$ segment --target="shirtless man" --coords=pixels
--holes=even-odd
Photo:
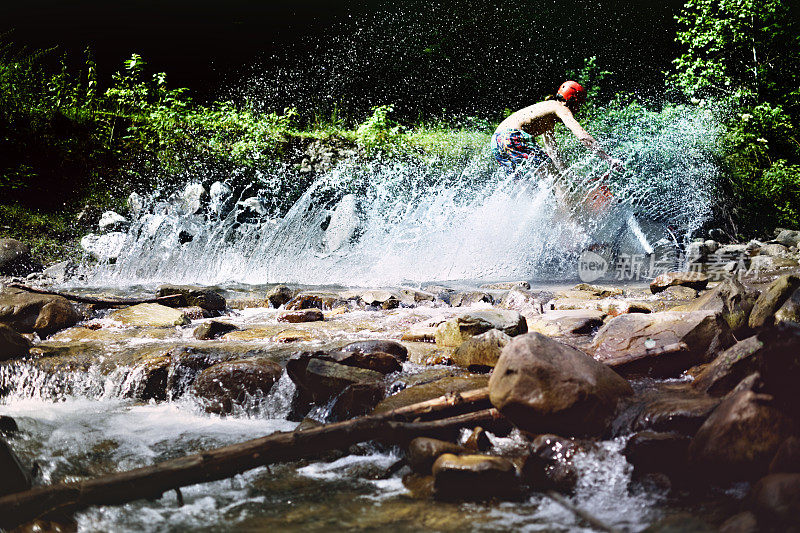
[[[586,90],[575,81],[568,81],[562,84],[553,100],[547,100],[516,111],[499,124],[492,138],[492,147],[493,153],[498,162],[512,172],[522,163],[533,164],[536,168],[549,159],[561,173],[567,169],[559,158],[554,133],[555,121],[561,121],[584,145],[610,164],[613,171],[623,167],[620,161],[611,157],[601,148],[593,137],[583,129],[574,116],[586,97]],[[543,136],[544,150],[535,142],[535,136]]]

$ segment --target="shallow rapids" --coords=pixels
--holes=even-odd
[[[201,402],[189,394],[164,402],[139,402],[129,396],[137,378],[134,361],[142,354],[164,352],[176,345],[190,343],[192,326],[152,331],[150,337],[100,318],[101,329],[76,328],[65,330],[37,346],[64,370],[45,372],[28,363],[19,362],[2,366],[0,386],[10,393],[0,400],[0,414],[14,416],[21,431],[9,441],[26,464],[39,464],[39,483],[78,480],[146,465],[183,455],[295,428],[296,423],[287,421],[288,401],[295,388],[285,373],[267,396],[253,399],[246,407],[225,418],[205,413]],[[119,507],[92,508],[77,515],[80,531],[202,531],[372,529],[457,531],[580,531],[581,525],[572,514],[542,495],[532,495],[521,502],[463,504],[413,500],[401,482],[402,472],[386,476],[387,469],[401,456],[397,450],[362,445],[317,461],[277,465],[248,472],[235,478],[182,489],[184,505],[179,507],[173,492],[156,501],[139,501]],[[581,475],[572,501],[613,525],[636,532],[661,516],[659,494],[631,483],[631,468],[620,453],[625,441],[617,438],[574,457]],[[276,342],[268,332],[280,329],[275,309],[250,308],[229,318],[233,323],[259,333],[259,338],[227,342],[267,351],[281,362],[294,350],[330,348],[360,338],[396,338],[399,330],[421,321],[451,316],[453,308],[425,308],[351,312],[308,327],[312,339],[292,346],[291,350]],[[447,375],[453,367],[423,366],[409,361],[393,379],[398,385],[426,372]],[[498,450],[518,448],[525,442],[513,434],[507,438],[489,437]],[[436,347],[414,342],[410,357],[418,361]],[[80,366],[81,356],[94,362]]]

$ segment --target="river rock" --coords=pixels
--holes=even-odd
[[[458,346],[452,356],[453,363],[464,368],[485,367],[489,367],[493,368],[496,364],[502,350],[511,340],[510,336],[499,330],[492,329],[486,332],[468,339]]]
[[[484,284],[479,287],[483,289],[496,290],[508,290],[521,289],[526,291],[530,290],[530,283],[526,281],[510,281],[506,282],[503,282]]]
[[[434,484],[435,496],[440,499],[477,500],[498,497],[508,497],[517,495],[519,488],[518,480],[514,466],[509,460],[499,457],[480,455],[464,455],[458,456],[447,453],[439,456],[433,465]]]
[[[800,473],[800,438],[796,436],[792,436],[783,441],[771,462],[769,466],[769,473]]]
[[[15,330],[7,325],[0,323],[0,361],[4,361],[24,357],[29,354],[30,346],[30,342]]]
[[[759,332],[758,337],[764,344],[762,357],[761,372],[767,391],[774,396],[784,411],[792,415],[800,423],[800,404],[797,400],[797,387],[800,382],[800,325],[790,322],[784,322]]]
[[[631,436],[622,452],[628,461],[634,468],[634,476],[641,477],[649,474],[660,473],[667,475],[670,479],[682,481],[686,479],[688,472],[688,448],[691,440],[688,436],[675,433],[662,433],[650,431],[642,431]]]
[[[398,358],[393,355],[388,353],[371,351],[367,353],[356,351],[345,352],[345,351],[328,352],[327,354],[321,358],[349,366],[367,369],[386,374],[402,370],[402,366]]]
[[[0,434],[8,436],[12,436],[16,434],[19,430],[18,426],[16,422],[12,417],[5,415],[0,415]]]
[[[25,276],[37,270],[38,265],[34,262],[31,256],[30,249],[27,245],[15,239],[7,238],[2,238],[0,241],[0,275],[15,276]]]
[[[346,387],[335,399],[330,408],[331,416],[331,421],[338,421],[368,414],[384,398],[386,391],[384,384],[379,382],[366,382],[364,383],[354,383]]]
[[[422,324],[416,324],[404,332],[401,337],[401,340],[409,342],[416,342],[435,343],[435,339],[437,328],[437,326],[430,326]]]
[[[330,310],[336,307],[342,300],[338,294],[334,293],[302,292],[285,304],[285,310],[298,310],[315,308],[322,310]]]
[[[534,438],[529,447],[529,454],[525,457],[520,471],[523,482],[535,490],[554,490],[564,493],[571,493],[577,484],[579,476],[578,470],[573,461],[576,454],[586,450],[579,442],[552,434],[543,434]]]
[[[773,257],[789,258],[792,255],[787,246],[777,243],[773,243],[771,244],[766,244],[761,247],[759,251],[759,255],[763,255]]]
[[[63,283],[73,277],[78,269],[76,263],[71,260],[66,260],[54,264],[44,269],[42,274],[57,284]]]
[[[408,448],[407,458],[410,466],[413,471],[421,474],[427,474],[431,473],[434,462],[442,455],[446,453],[457,455],[461,454],[467,451],[464,447],[450,442],[432,438],[424,437],[418,437],[411,441]]]
[[[729,392],[746,377],[759,369],[761,365],[761,356],[765,344],[754,335],[738,342],[719,355],[698,374],[692,384],[695,389],[705,392],[714,396],[723,396]]]
[[[277,318],[278,322],[296,323],[300,323],[320,321],[324,321],[324,316],[321,310],[313,308],[305,309],[284,313]]]
[[[158,297],[174,295],[178,294],[182,295],[184,301],[181,305],[190,306],[197,306],[212,312],[223,312],[226,308],[226,301],[224,297],[213,290],[208,288],[195,286],[162,285],[158,289],[156,295]]]
[[[594,300],[621,296],[625,293],[622,288],[581,283],[568,290],[560,292],[556,294],[556,298],[564,298],[585,299]]]
[[[776,531],[791,527],[790,531],[795,531],[800,524],[800,474],[796,473],[768,474],[754,485],[749,496],[750,503],[755,513],[758,517],[759,523],[768,524],[774,527]]]
[[[527,290],[517,288],[513,288],[504,294],[498,306],[503,309],[514,310],[524,314],[533,314],[542,312],[543,303],[540,296]]]
[[[168,352],[170,359],[170,371],[168,376],[167,389],[173,398],[178,398],[186,391],[200,372],[216,364],[232,360],[263,355],[259,350],[241,350],[231,351],[210,346],[208,347],[176,347]]]
[[[431,293],[410,289],[400,289],[398,292],[403,305],[411,307],[421,304],[433,304],[436,300],[436,296]]]
[[[740,335],[748,329],[748,321],[752,310],[760,293],[754,289],[746,288],[737,278],[730,278],[686,305],[673,309],[675,311],[716,311],[726,321],[734,334]]]
[[[684,312],[669,311],[651,314],[628,314],[615,317],[598,331],[589,350],[599,362],[611,365],[652,350],[683,342],[688,348],[681,352],[645,358],[638,362],[630,370],[640,374],[662,377],[677,376],[692,366],[708,361],[720,351],[734,344],[734,339],[727,324],[717,313],[710,311]]]
[[[294,291],[285,285],[279,285],[272,288],[267,294],[267,298],[271,306],[276,309],[289,302],[294,297]]]
[[[464,447],[468,450],[473,452],[486,451],[492,448],[492,443],[488,436],[486,430],[479,426],[472,429],[472,432],[464,442]]]
[[[647,387],[637,389],[634,395],[623,399],[612,424],[611,435],[615,437],[640,431],[673,432],[693,436],[719,404],[721,400],[709,396],[681,383],[654,383]]]
[[[215,320],[213,320],[200,324],[193,332],[194,337],[199,340],[209,340],[239,329],[237,326],[228,323]]]
[[[31,488],[31,483],[29,475],[23,467],[13,450],[9,445],[4,438],[0,437],[0,473],[0,497],[10,494],[24,491]]]
[[[402,362],[408,360],[408,349],[400,343],[392,340],[365,340],[350,343],[341,348],[341,352],[359,352],[365,354],[379,352],[393,355],[398,361]]]
[[[147,356],[136,365],[127,379],[125,385],[132,387],[126,391],[128,395],[133,397],[140,401],[147,401],[151,400],[160,401],[166,401],[168,394],[168,380],[172,359],[169,354]]]
[[[142,327],[158,327],[181,326],[189,324],[190,321],[183,312],[175,309],[158,304],[152,303],[143,303],[114,311],[110,314],[110,318],[127,326]]]
[[[800,324],[800,289],[796,289],[792,294],[776,312],[775,315],[775,322],[792,322]]]
[[[42,295],[32,293],[19,289],[8,287],[0,290],[0,323],[4,323],[21,333],[37,333],[41,336],[47,336],[58,330],[73,326],[81,319],[67,299],[58,296]]]
[[[378,414],[386,412],[436,398],[445,395],[485,388],[490,378],[485,375],[473,375],[471,376],[458,376],[446,377],[425,383],[410,386],[386,398],[378,404],[372,414]]]
[[[650,284],[650,289],[653,294],[660,292],[671,286],[682,286],[697,290],[701,290],[705,289],[708,283],[709,279],[707,275],[699,272],[669,272],[658,276]]]
[[[282,372],[280,365],[271,361],[254,359],[221,363],[210,367],[202,371],[195,380],[193,387],[194,393],[205,402],[206,411],[218,414],[226,414],[232,412],[235,406],[245,404],[249,398],[258,395],[266,395],[279,379]]]
[[[579,435],[598,435],[604,432],[620,398],[632,394],[631,386],[612,370],[580,351],[536,333],[530,333],[513,339],[504,349],[489,382],[491,403],[516,426],[525,431],[533,433],[555,433],[568,436]]]
[[[446,321],[438,326],[436,334],[436,345],[458,347],[461,343],[470,338],[492,329],[497,329],[512,337],[527,332],[527,324],[525,319],[519,312],[492,309],[468,312]]]
[[[767,473],[769,464],[781,443],[794,432],[795,428],[791,420],[774,406],[773,396],[762,392],[763,385],[758,374],[753,374],[744,380],[727,396],[696,433],[689,447],[689,458],[697,473],[710,480],[727,481],[739,479],[755,479]]]
[[[549,311],[537,316],[526,315],[526,318],[529,332],[537,332],[550,337],[572,337],[578,335],[590,335],[594,333],[603,325],[604,313],[597,310],[583,309],[579,310],[565,310]]]
[[[775,240],[779,243],[789,248],[793,247],[797,248],[800,244],[800,230],[795,230],[781,229],[778,233]]]
[[[772,273],[784,268],[798,267],[798,263],[794,258],[775,256],[759,255],[750,259],[750,266],[747,272],[747,276],[759,276],[765,273]]]
[[[291,359],[287,363],[287,373],[298,388],[299,392],[306,394],[311,401],[318,404],[327,402],[328,400],[341,393],[344,389],[353,384],[381,382],[384,375],[376,371],[345,365],[304,354]]]
[[[749,317],[749,326],[753,329],[771,325],[774,321],[774,315],[800,286],[800,277],[793,275],[786,275],[779,278],[769,285],[760,295],[755,304]]]
[[[449,302],[452,307],[468,307],[480,303],[487,303],[491,305],[494,301],[492,296],[488,293],[480,291],[468,291],[464,292],[459,292],[450,296]]]
[[[361,293],[360,298],[364,305],[384,309],[393,309],[399,307],[400,303],[400,297],[392,292],[383,290],[372,290]]]
[[[274,340],[277,342],[287,343],[296,342],[306,342],[311,341],[313,337],[309,331],[298,329],[287,329],[281,331],[274,336]]]

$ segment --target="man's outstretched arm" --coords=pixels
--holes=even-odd
[[[609,163],[613,170],[619,170],[622,166],[621,161],[612,157],[600,147],[596,140],[579,124],[570,110],[565,106],[561,106],[557,111],[557,115],[562,122],[581,142],[586,148],[594,152],[600,157]]]

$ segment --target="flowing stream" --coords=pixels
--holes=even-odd
[[[576,162],[563,182],[531,172],[510,176],[496,171],[487,153],[474,154],[450,166],[436,161],[379,159],[344,161],[298,193],[288,209],[277,209],[270,180],[292,180],[292,170],[284,169],[244,189],[223,178],[201,176],[163,193],[128,200],[133,216],[127,229],[89,238],[89,246],[99,261],[88,264],[66,287],[81,291],[144,295],[163,282],[224,286],[228,293],[262,293],[273,283],[357,287],[419,286],[436,280],[473,288],[478,280],[521,279],[540,280],[536,288],[552,288],[553,279],[574,284],[578,255],[592,244],[614,249],[613,253],[651,254],[665,248],[676,251],[708,217],[713,170],[690,149],[702,124],[693,116],[679,117],[644,142],[659,143],[667,166],[644,176],[631,171],[603,179],[606,169],[590,156]],[[21,431],[9,441],[27,465],[39,464],[38,484],[85,479],[296,427],[286,419],[294,384],[284,375],[267,396],[255,398],[229,416],[210,415],[190,392],[161,402],[136,400],[143,357],[195,344],[191,326],[145,330],[125,328],[103,317],[38,343],[51,366],[22,362],[0,365],[0,413],[16,418]],[[385,475],[399,456],[399,450],[364,446],[319,460],[260,468],[228,480],[184,488],[182,507],[171,492],[158,500],[81,511],[76,518],[82,531],[398,530],[579,531],[583,527],[573,514],[539,494],[515,503],[450,503],[415,500],[408,495],[399,474]],[[262,335],[233,341],[207,341],[212,350],[253,350],[281,363],[297,350],[320,350],[367,338],[398,338],[409,325],[456,312],[449,308],[422,307],[384,311],[354,311],[325,321],[306,339],[291,346],[275,341],[277,310],[254,306],[227,317],[238,326],[262,331]],[[597,443],[573,459],[581,475],[572,501],[615,527],[637,532],[672,510],[658,489],[631,483],[631,468],[620,453],[625,438]],[[452,368],[406,363],[402,372],[392,377],[395,391],[425,372],[451,373]],[[608,184],[614,200],[595,211],[589,206],[601,183]],[[522,446],[523,440],[514,435],[491,439],[497,451]]]

